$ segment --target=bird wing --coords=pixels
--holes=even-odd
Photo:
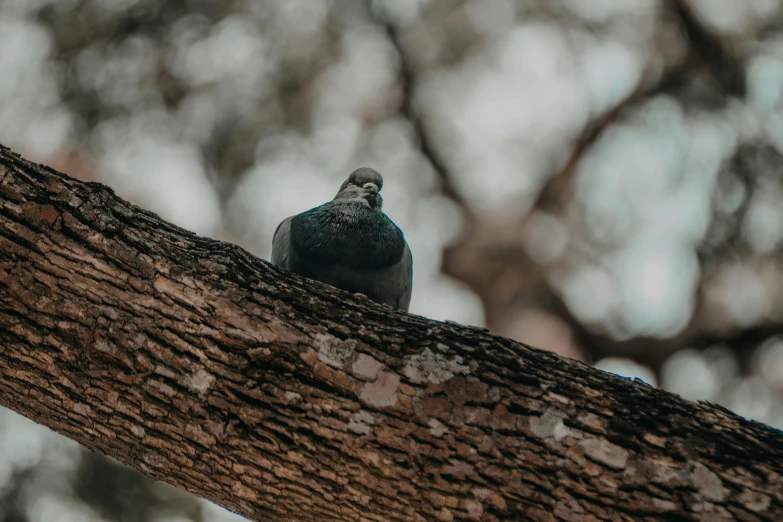
[[[412,293],[413,271],[413,264],[412,253],[406,241],[406,243],[399,269],[399,274],[401,290],[396,306],[397,308],[407,312],[410,304]]]
[[[286,269],[290,269],[291,251],[292,247],[290,234],[291,230],[291,224],[293,217],[289,217],[282,221],[278,226],[274,233],[273,240],[271,259],[272,264]]]

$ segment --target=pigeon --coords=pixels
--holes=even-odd
[[[341,289],[363,295],[375,302],[408,312],[412,291],[413,263],[411,251],[401,230],[382,210],[383,199],[380,194],[383,184],[382,174],[370,168],[363,167],[356,170],[344,181],[333,200],[322,205],[283,220],[274,232],[271,260],[273,264],[308,278],[320,281]]]

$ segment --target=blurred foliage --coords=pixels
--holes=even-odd
[[[282,218],[326,201],[351,169],[368,164],[385,174],[386,210],[409,238],[416,265],[413,313],[490,327],[492,332],[593,363],[605,370],[641,378],[690,398],[716,401],[748,417],[783,427],[783,34],[780,0],[371,0],[168,0],[1,0],[0,5],[0,142],[76,177],[106,182],[127,198],[197,232],[237,242],[261,256],[268,256],[272,233]],[[68,520],[217,520],[228,515],[154,483],[5,412],[0,420],[0,521],[49,520],[53,509]]]

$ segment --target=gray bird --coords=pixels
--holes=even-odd
[[[376,171],[369,168],[359,168],[350,174],[332,201],[283,220],[274,233],[271,261],[274,265],[287,269],[307,278],[314,279],[351,292],[363,294],[373,301],[408,311],[412,289],[412,254],[402,232],[382,210],[383,201],[380,192],[384,178]]]

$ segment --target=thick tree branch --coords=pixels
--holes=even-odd
[[[472,328],[440,323],[378,306],[322,284],[282,272],[237,247],[193,235],[119,199],[104,185],[75,181],[0,148],[0,403],[169,484],[219,503],[255,520],[381,521],[478,520],[780,520],[783,516],[783,434],[709,404],[692,402]]]

